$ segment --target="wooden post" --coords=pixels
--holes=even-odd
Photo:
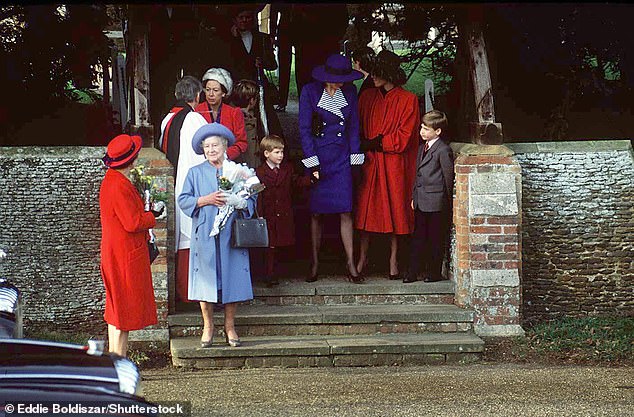
[[[500,123],[496,123],[494,105],[493,92],[485,41],[480,23],[481,17],[481,10],[477,8],[477,11],[470,16],[469,23],[464,26],[466,39],[466,43],[470,76],[473,85],[477,120],[471,123],[471,139],[474,143],[481,144],[500,144],[503,142],[502,133],[502,127]]]
[[[131,72],[129,75],[131,79],[129,99],[130,119],[128,130],[131,134],[140,135],[143,139],[143,147],[152,147],[154,144],[153,126],[151,122],[149,107],[150,103],[150,89],[148,41],[148,25],[144,17],[146,6],[135,6],[129,5],[128,35],[129,39],[128,44],[129,49],[128,54],[130,61]]]

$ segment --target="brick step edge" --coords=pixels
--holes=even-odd
[[[239,306],[235,320],[236,325],[242,326],[261,325],[287,325],[308,324],[312,325],[329,324],[372,324],[388,322],[413,323],[422,323],[473,322],[474,311],[460,308],[454,305],[399,305],[385,304],[383,305],[327,305],[305,306],[283,306],[245,305]],[[190,312],[186,313],[178,313],[168,316],[169,327],[177,326],[190,327],[202,326],[202,318],[200,312]],[[215,312],[213,322],[217,325],[222,325],[224,317],[223,312]]]
[[[257,305],[323,305],[346,304],[362,305],[385,304],[446,304],[450,305],[454,304],[455,299],[454,294],[354,294],[332,295],[276,295],[266,296],[258,295],[248,304]]]
[[[189,368],[211,369],[228,368],[285,367],[378,366],[435,364],[469,362],[478,361],[484,348],[484,342],[473,334],[448,335],[444,334],[408,334],[404,335],[340,336],[255,337],[242,337],[243,346],[238,348],[229,348],[223,340],[216,342],[212,348],[200,348],[200,338],[181,338],[171,340],[171,351],[174,365]]]
[[[252,326],[246,326],[236,325],[236,330],[240,335],[249,336],[289,336],[312,335],[334,336],[339,335],[361,335],[403,333],[439,333],[474,332],[473,322],[442,322],[420,323],[381,322],[376,323],[332,324],[295,324],[269,325],[263,324]],[[170,326],[169,331],[170,338],[201,336],[202,332],[202,326]],[[222,322],[218,322],[214,328],[218,337],[224,337]]]

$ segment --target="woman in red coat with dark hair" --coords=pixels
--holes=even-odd
[[[398,236],[407,235],[413,231],[413,212],[410,207],[411,197],[416,170],[416,159],[418,147],[420,120],[417,96],[401,87],[406,81],[405,73],[400,67],[400,59],[394,52],[383,50],[377,55],[370,71],[375,87],[367,89],[359,98],[359,116],[362,134],[361,148],[365,153],[365,162],[362,168],[362,179],[357,190],[355,218],[355,228],[360,230],[360,248],[357,269],[363,271],[368,261],[367,257],[371,233],[390,234],[389,279],[400,279],[398,264]]]
[[[239,156],[247,151],[248,144],[244,119],[241,109],[224,103],[224,98],[232,93],[233,81],[228,71],[222,68],[210,68],[203,76],[202,80],[204,89],[205,99],[194,109],[199,113],[210,123],[217,122],[228,128],[234,135],[236,140],[234,144],[228,147],[227,151],[227,155],[230,160],[236,160]]]
[[[129,331],[140,329],[157,323],[157,314],[153,288],[148,247],[148,230],[156,224],[155,217],[161,213],[144,211],[144,205],[140,195],[129,179],[129,173],[141,149],[141,137],[122,134],[112,139],[102,160],[108,169],[102,182],[99,197],[102,230],[101,253],[101,272],[105,287],[106,303],[104,318],[108,325],[109,351],[126,357]]]

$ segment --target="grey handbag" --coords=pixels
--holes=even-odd
[[[269,247],[269,240],[267,223],[266,219],[259,217],[256,209],[256,217],[249,219],[244,218],[239,215],[236,218],[232,226],[232,246],[236,248],[264,248]]]

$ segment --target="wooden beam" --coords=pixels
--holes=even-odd
[[[130,122],[128,130],[132,134],[140,135],[143,139],[144,148],[153,146],[154,142],[153,126],[151,121],[149,108],[150,104],[150,82],[149,71],[148,26],[144,17],[144,9],[148,6],[137,6],[129,5],[128,35],[129,39],[128,44],[129,49],[128,54],[132,71],[130,75],[131,78],[129,99],[130,101]]]
[[[471,123],[471,138],[473,142],[481,144],[501,144],[503,141],[501,124],[496,122],[493,91],[485,41],[480,22],[482,17],[480,12],[476,14],[478,18],[472,19],[463,27],[466,31],[465,33],[470,77],[473,86],[476,120]]]

